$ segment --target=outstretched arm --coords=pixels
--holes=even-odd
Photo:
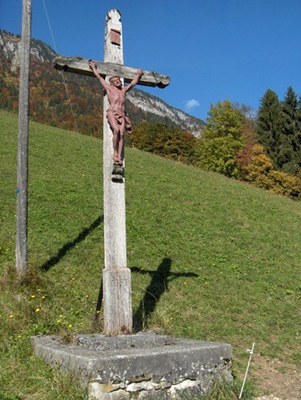
[[[96,63],[92,60],[89,60],[88,64],[95,76],[100,82],[104,89],[107,89],[108,85],[109,86],[106,81],[102,77],[99,73],[97,69]]]
[[[136,85],[143,74],[143,70],[137,70],[136,74],[133,80],[132,80],[125,88],[126,93],[128,91]]]

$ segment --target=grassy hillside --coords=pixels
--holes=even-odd
[[[126,186],[127,204],[128,265],[132,270],[133,304],[136,324],[180,336],[228,342],[234,346],[234,372],[240,376],[244,373],[248,356],[245,351],[255,340],[257,356],[251,375],[257,371],[262,375],[263,360],[275,359],[288,370],[301,371],[300,311],[301,307],[300,249],[301,245],[301,204],[286,198],[270,194],[241,183],[132,149],[127,149]],[[95,312],[98,299],[103,265],[102,143],[97,139],[33,123],[30,125],[29,188],[29,279],[21,287],[14,282],[15,240],[17,116],[0,111],[0,172],[1,180],[0,203],[0,288],[1,292],[0,335],[0,399],[12,400],[21,399],[84,399],[84,394],[78,387],[74,378],[53,370],[32,356],[30,336],[38,334],[92,332],[101,328],[101,309],[99,321],[95,323]]]

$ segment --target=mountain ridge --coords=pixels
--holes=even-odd
[[[58,106],[64,107],[64,103],[75,100],[75,109],[80,108],[79,113],[75,113],[81,120],[79,126],[88,125],[96,136],[95,131],[95,120],[92,124],[92,112],[95,108],[96,103],[102,107],[101,91],[95,79],[77,75],[76,77],[71,74],[64,74],[63,80],[72,87],[68,89],[72,98],[67,99],[55,95],[54,88],[60,93],[64,84],[60,80],[59,72],[52,67],[52,61],[58,55],[48,44],[36,39],[31,39],[31,108],[33,118],[40,122],[47,122],[46,114],[55,111],[61,112]],[[146,121],[165,124],[192,133],[195,137],[199,137],[205,122],[169,105],[158,97],[135,88],[127,97],[127,112],[135,124]],[[0,107],[16,111],[16,96],[18,68],[20,63],[20,36],[0,29],[0,61],[2,68],[5,72],[4,77],[0,82],[0,89],[4,90],[4,94],[11,99],[5,102],[0,102]],[[59,117],[57,126],[68,129],[70,124],[64,124]],[[50,123],[56,125],[54,115],[48,115]],[[46,86],[40,84],[40,80],[49,80]],[[80,97],[80,107],[76,105],[76,96]],[[36,97],[45,97],[38,102],[32,95]],[[56,106],[56,110],[48,110],[54,105]],[[88,122],[82,121],[86,114]],[[49,104],[44,100],[49,96]],[[39,86],[44,86],[43,90],[39,90]],[[43,111],[41,104],[45,106]],[[93,92],[93,99],[90,98]],[[83,102],[84,97],[87,101]]]

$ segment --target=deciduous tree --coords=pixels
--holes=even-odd
[[[208,113],[207,124],[202,132],[202,136],[198,141],[196,151],[196,165],[201,168],[221,173],[230,177],[238,177],[239,171],[236,158],[238,153],[243,147],[242,135],[244,123],[244,114],[227,99],[226,101],[217,103],[214,107],[213,105]]]
[[[222,102],[218,102],[215,106],[211,106],[211,107],[208,113],[208,117],[206,121],[206,126],[202,132],[202,138],[211,139],[219,137],[231,137],[234,139],[241,139],[242,128],[244,119],[243,113],[237,108],[230,102],[230,101],[226,100]]]

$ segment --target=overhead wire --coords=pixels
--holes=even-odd
[[[68,103],[70,107],[70,111],[72,116],[74,126],[74,130],[78,133],[80,133],[79,131],[75,113],[74,110],[67,84],[63,71],[60,70],[58,71],[62,80],[63,85],[68,99]],[[45,13],[47,22],[50,32],[53,44],[54,49],[56,54],[59,54],[58,51],[55,39],[48,12],[46,5],[45,0],[42,0]],[[84,159],[86,163],[86,167],[87,167],[86,156]]]
[[[66,93],[67,97],[69,101],[70,108],[73,119],[74,127],[75,127],[75,131],[78,132],[78,126],[76,120],[74,111],[73,107],[66,82],[63,72],[64,71],[59,71],[60,77],[61,75],[62,80]],[[41,0],[43,1],[43,5],[48,25],[52,39],[54,49],[56,53],[57,55],[58,53],[58,52],[55,39],[54,36],[52,27],[50,21],[49,16],[46,5],[45,0]]]
[[[63,71],[58,71],[60,75],[66,94],[70,108],[71,115],[73,120],[74,128],[75,131],[80,134],[76,118],[76,114],[73,106],[65,77]],[[47,22],[51,36],[54,50],[57,55],[59,54],[56,43],[52,27],[50,20],[48,11],[46,5],[45,0],[43,0],[43,5]],[[96,184],[94,180],[92,178],[88,172],[88,176],[89,184],[90,188],[94,188],[92,190],[94,194],[96,202],[97,203],[99,204],[99,195],[97,195],[96,190]],[[86,155],[84,157],[85,166],[87,171],[89,171]],[[88,136],[92,137],[92,134]],[[101,141],[98,142],[101,143]]]

